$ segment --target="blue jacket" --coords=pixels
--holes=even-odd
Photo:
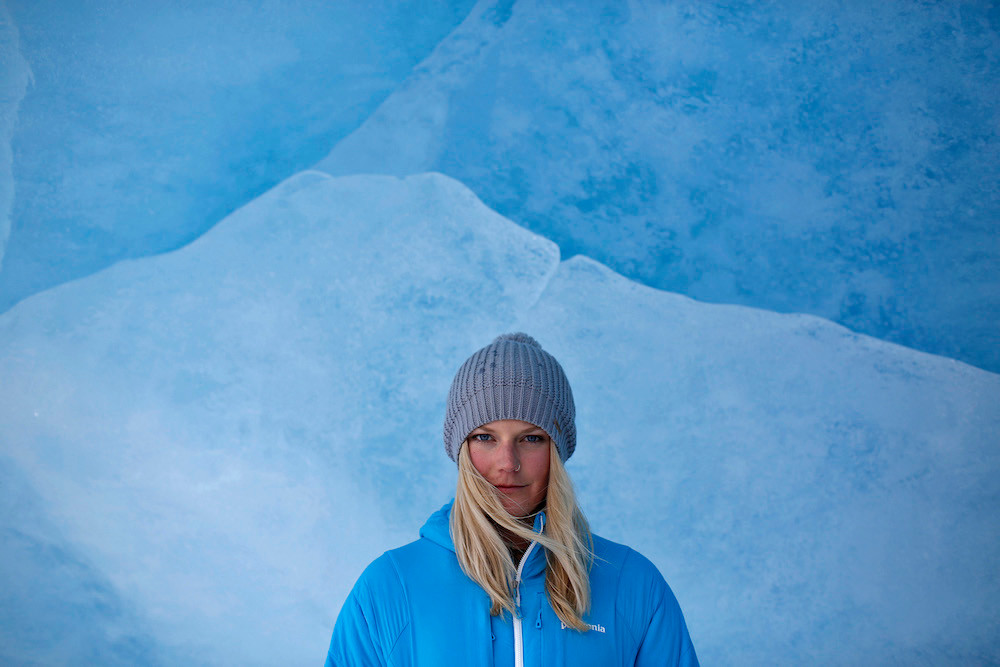
[[[546,561],[543,548],[533,542],[520,562],[520,619],[512,619],[509,613],[491,617],[489,598],[483,589],[460,570],[449,531],[450,502],[432,515],[420,531],[421,539],[382,555],[366,568],[339,612],[326,662],[327,666],[453,667],[595,665],[603,667],[668,665],[697,666],[698,662],[679,605],[660,573],[650,561],[628,547],[594,536],[595,561],[591,570],[591,611],[584,619],[592,628],[585,633],[564,627],[550,606],[544,588]],[[544,514],[539,514],[535,523],[536,533],[544,528]]]

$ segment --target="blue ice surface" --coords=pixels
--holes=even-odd
[[[110,665],[163,664],[164,652],[143,629],[142,621],[105,576],[80,556],[77,548],[66,541],[43,509],[45,502],[35,494],[25,474],[4,457],[0,455],[0,516],[4,517],[0,537],[0,618],[0,663],[7,665],[26,664],[91,664]]]
[[[249,4],[235,0],[136,2],[120,0],[8,0],[9,19],[0,14],[0,90],[0,277],[0,313],[30,293],[92,273],[118,260],[169,251],[193,240],[231,211],[284,178],[321,158],[337,140],[353,130],[466,14],[473,0],[433,2],[386,0],[347,3],[318,0],[266,0]]]
[[[481,3],[357,131],[337,145],[318,167],[333,174],[444,172],[465,184],[499,213],[557,242],[564,257],[582,253],[641,283],[708,301],[816,314],[874,336],[1000,372],[1000,32],[1000,14],[987,2],[722,3],[718,2],[621,3],[614,0],[566,4],[523,0],[514,4]]]
[[[1000,375],[861,335],[818,317],[703,303],[637,283],[584,256],[562,261],[556,245],[490,210],[465,186],[443,175],[340,177],[308,170],[282,182],[179,251],[125,262],[25,299],[0,317],[0,499],[5,571],[46,583],[42,598],[6,584],[0,616],[39,630],[40,640],[5,643],[5,659],[18,663],[63,661],[43,639],[68,636],[79,642],[73,655],[177,664],[316,664],[323,657],[338,608],[362,568],[382,551],[412,540],[425,517],[452,494],[456,471],[440,440],[444,401],[452,375],[466,356],[504,330],[527,330],[561,360],[575,388],[580,443],[568,466],[595,531],[639,549],[658,565],[677,594],[703,664],[975,664],[1000,660],[997,497],[1000,490]]]
[[[28,69],[19,48],[17,34],[4,5],[0,3],[0,267],[2,267],[3,253],[10,231],[10,217],[14,194],[12,167],[11,138],[14,131],[18,108],[27,87],[30,77]]]

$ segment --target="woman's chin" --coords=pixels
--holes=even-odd
[[[533,503],[529,498],[522,501],[508,497],[501,497],[501,504],[506,511],[512,518],[519,519],[533,515],[535,508],[541,503]]]

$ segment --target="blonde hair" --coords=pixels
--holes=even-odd
[[[591,627],[582,620],[590,606],[589,572],[593,559],[593,540],[587,521],[577,505],[571,481],[560,459],[558,450],[550,439],[550,468],[545,510],[546,518],[543,534],[536,533],[504,509],[497,490],[471,464],[467,441],[462,444],[458,456],[458,483],[450,520],[451,532],[461,570],[484,589],[491,599],[491,615],[499,615],[504,608],[513,615],[517,614],[514,598],[516,567],[500,531],[530,542],[535,541],[546,550],[546,589],[551,607],[566,626],[582,631]]]

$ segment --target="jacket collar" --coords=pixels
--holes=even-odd
[[[450,513],[454,501],[452,499],[431,515],[420,530],[420,536],[454,552],[455,548],[450,532]],[[537,546],[532,551],[522,571],[524,577],[532,576],[544,570],[546,561],[543,548]],[[544,529],[544,524],[547,519],[544,510],[535,515],[533,527],[534,532],[541,533]]]

